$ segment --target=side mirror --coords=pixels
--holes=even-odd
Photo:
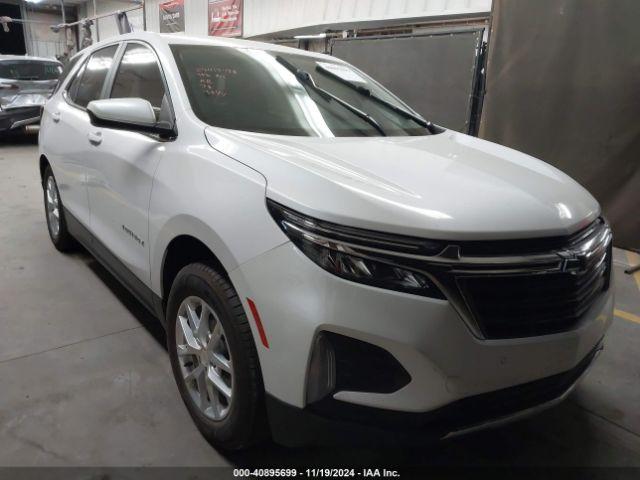
[[[139,98],[113,98],[92,101],[87,105],[87,109],[92,125],[99,127],[133,131],[156,134],[167,136],[175,136],[174,127],[166,122],[158,122],[153,108],[149,101]]]

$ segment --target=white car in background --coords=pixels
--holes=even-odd
[[[361,71],[333,57],[272,45],[231,39],[202,39],[144,33],[121,36],[95,45],[74,59],[75,65],[45,108],[40,135],[40,164],[49,232],[55,247],[66,252],[78,239],[165,325],[172,367],[181,395],[198,428],[214,445],[234,450],[249,445],[269,429],[275,439],[288,445],[310,443],[337,435],[363,438],[382,431],[388,439],[439,438],[518,418],[554,404],[567,395],[595,358],[612,319],[611,232],[593,196],[562,172],[523,153],[433,125]]]
[[[20,129],[39,122],[41,109],[55,89],[63,69],[62,64],[56,60],[36,57],[7,55],[0,55],[0,134]]]

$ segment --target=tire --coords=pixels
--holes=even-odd
[[[181,396],[198,429],[213,446],[227,450],[240,450],[257,442],[266,431],[266,418],[264,406],[264,392],[257,353],[248,321],[237,293],[227,279],[210,267],[200,263],[194,263],[183,268],[178,274],[171,288],[167,309],[167,342],[173,373]],[[222,367],[226,362],[231,365],[231,375]],[[226,396],[225,389],[231,392],[230,401]],[[191,330],[193,337],[188,338],[187,330]],[[190,342],[195,342],[199,348],[195,349]],[[193,314],[189,316],[189,307]]]
[[[74,250],[77,244],[69,232],[64,214],[64,208],[59,193],[58,186],[50,166],[46,166],[43,178],[44,205],[48,231],[52,242],[56,249],[62,252],[69,252]]]

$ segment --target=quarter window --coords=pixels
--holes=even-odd
[[[100,50],[94,53],[85,64],[71,84],[69,90],[70,97],[73,102],[79,106],[86,107],[89,102],[100,98],[105,80],[113,62],[113,58],[117,49],[117,44]]]
[[[165,94],[165,89],[162,75],[155,56],[151,50],[143,45],[133,43],[128,45],[120,63],[113,85],[110,98],[141,98],[150,102],[157,114],[161,111]]]

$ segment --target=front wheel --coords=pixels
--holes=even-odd
[[[167,307],[167,341],[173,373],[183,400],[198,429],[212,445],[231,450],[241,449],[254,443],[264,430],[263,390],[257,354],[249,324],[241,303],[234,289],[227,279],[210,267],[197,263],[184,267],[178,274],[172,286]]]
[[[50,166],[47,166],[43,178],[44,201],[47,225],[50,238],[56,249],[62,252],[72,251],[76,244],[74,239],[68,231],[62,203],[56,181]]]

